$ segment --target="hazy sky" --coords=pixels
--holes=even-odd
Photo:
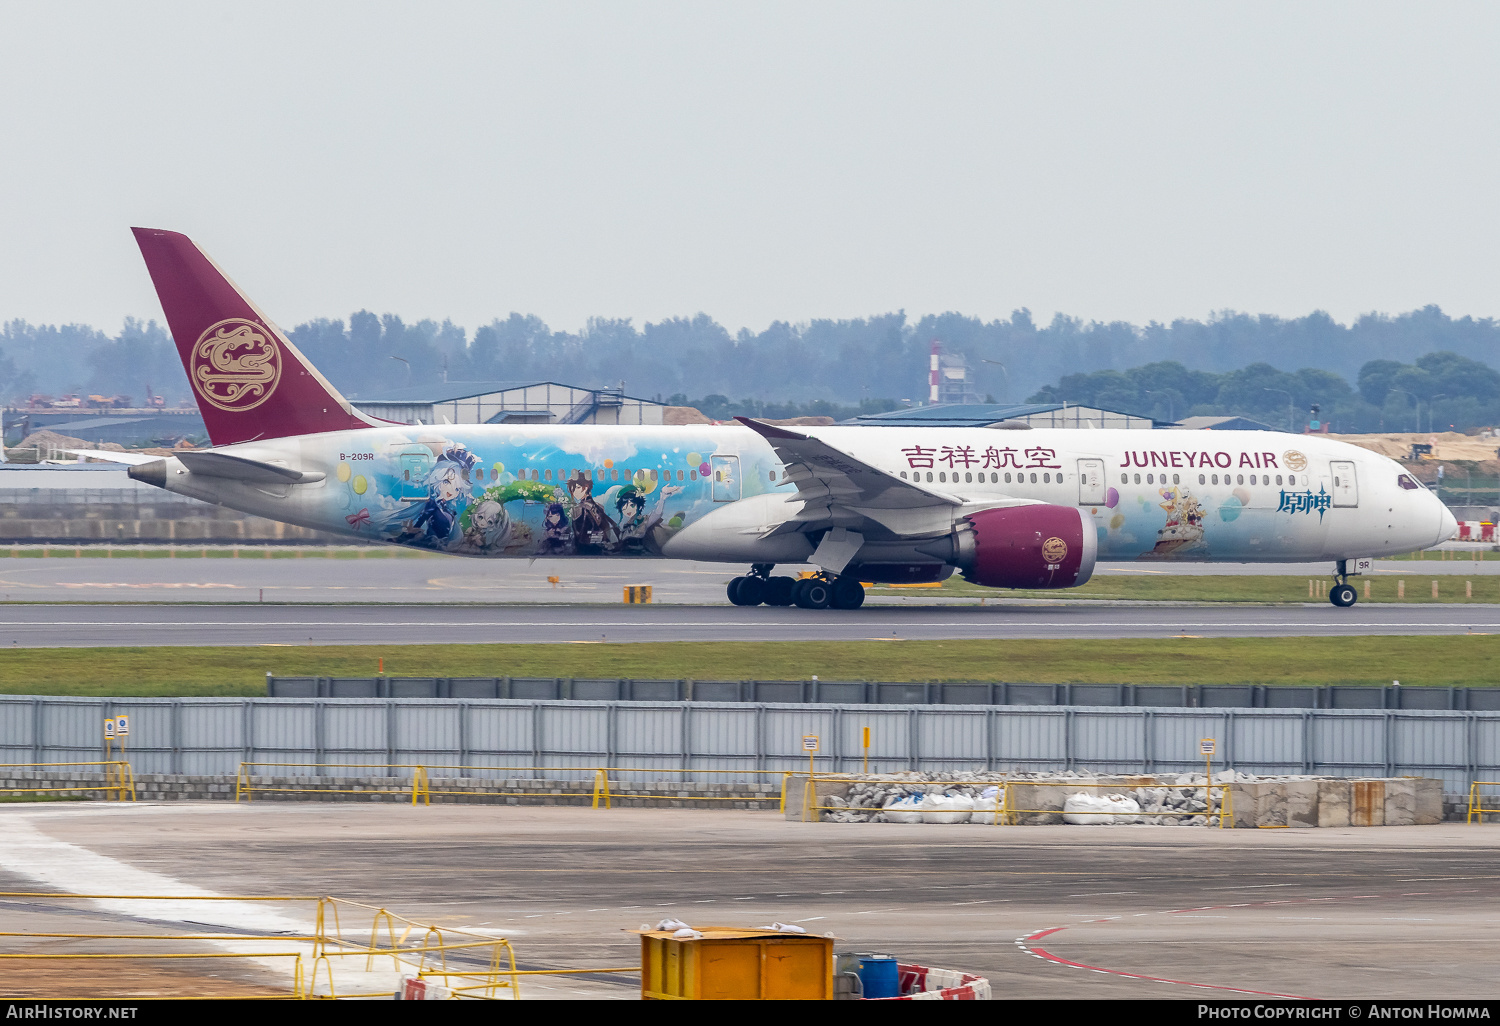
[[[1004,317],[1014,308],[1140,322],[1233,309],[1296,316],[1321,308],[1339,318],[1437,303],[1452,314],[1495,315],[1500,252],[1500,8],[1493,4],[1265,3],[563,3],[0,3],[0,320],[82,321],[113,330],[125,315],[161,317],[128,227],[142,225],[186,231],[283,325],[363,308],[475,325],[517,309],[569,329],[596,315],[652,320],[704,311],[731,328],[904,310]]]

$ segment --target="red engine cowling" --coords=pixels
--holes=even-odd
[[[969,538],[963,539],[964,558],[961,567],[965,579],[982,586],[1039,589],[1075,587],[1085,583],[1092,577],[1098,550],[1097,528],[1087,514],[1076,508],[1045,504],[984,510],[966,517]]]

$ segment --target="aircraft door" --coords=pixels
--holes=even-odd
[[[1079,492],[1079,505],[1091,506],[1104,505],[1108,499],[1105,481],[1105,465],[1103,459],[1079,459],[1078,464]]]
[[[737,456],[727,456],[713,455],[711,459],[713,477],[712,484],[712,500],[716,502],[727,502],[740,500],[741,494],[741,486]]]
[[[1355,465],[1354,461],[1331,461],[1330,465],[1333,488],[1332,495],[1332,506],[1337,507],[1358,507],[1358,491]]]

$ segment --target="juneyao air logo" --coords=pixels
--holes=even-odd
[[[266,330],[255,322],[241,318],[230,318],[219,322],[205,330],[193,347],[190,375],[195,390],[210,404],[222,410],[240,412],[252,409],[266,401],[274,391],[281,373],[281,360],[278,346]]]
[[[1298,472],[1305,470],[1308,464],[1307,457],[1299,451],[1295,450],[1288,450],[1283,453],[1283,459],[1286,463],[1287,469]]]
[[[1068,551],[1068,545],[1063,539],[1054,536],[1045,540],[1042,547],[1042,554],[1045,561],[1050,564],[1060,564],[1066,558]]]

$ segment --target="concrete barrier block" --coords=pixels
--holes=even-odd
[[[786,804],[783,817],[788,820],[799,821],[803,820],[808,778],[807,774],[793,774],[788,779],[786,787]],[[819,780],[816,788],[815,805],[826,805],[828,796],[846,798],[852,783],[848,781]],[[682,805],[680,801],[662,802],[676,808]]]
[[[1259,782],[1237,782],[1228,786],[1229,799],[1233,812],[1230,822],[1233,828],[1254,828],[1258,822],[1260,793],[1269,785]]]
[[[1428,825],[1442,822],[1444,817],[1442,781],[1436,778],[1419,778],[1412,778],[1415,795],[1415,805],[1414,822],[1419,825]]]
[[[1416,787],[1410,778],[1399,778],[1383,781],[1385,790],[1383,815],[1384,825],[1389,826],[1416,825]]]
[[[1350,826],[1351,781],[1340,779],[1318,781],[1318,795],[1317,826],[1326,828]]]
[[[1385,780],[1356,779],[1351,781],[1350,825],[1358,827],[1384,826]]]
[[[1286,821],[1288,826],[1294,828],[1316,828],[1319,824],[1319,782],[1315,780],[1306,781],[1288,781],[1283,785],[1286,797]]]

